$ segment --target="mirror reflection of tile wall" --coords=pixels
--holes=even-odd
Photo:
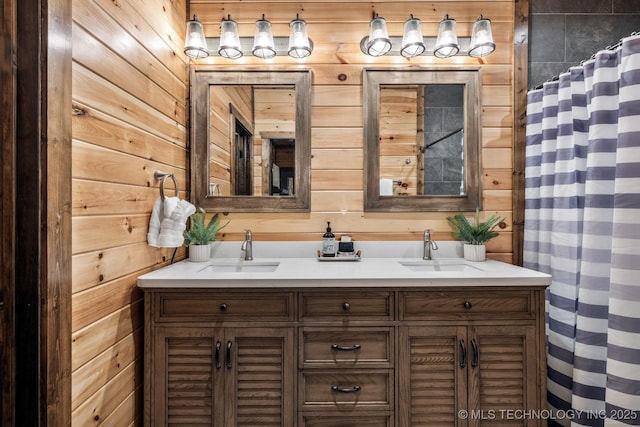
[[[463,100],[464,85],[441,84],[437,85],[426,85],[424,98],[425,110],[424,194],[441,195],[455,195],[464,193],[463,175],[464,177],[463,140],[464,115]]]

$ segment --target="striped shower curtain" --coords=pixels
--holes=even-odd
[[[553,279],[547,294],[547,391],[550,413],[548,424],[552,426],[611,426],[640,425],[640,35],[625,38],[617,49],[598,52],[593,58],[561,75],[558,81],[544,83],[543,88],[528,93],[527,119],[524,266],[551,274]]]

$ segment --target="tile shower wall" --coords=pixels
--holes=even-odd
[[[532,88],[588,58],[597,51],[616,43],[622,38],[634,31],[640,31],[640,0],[530,0],[529,74],[529,88]]]
[[[460,194],[462,186],[463,169],[462,146],[463,133],[455,131],[463,129],[464,121],[462,103],[464,87],[460,85],[440,85],[428,85],[425,90],[425,144],[424,169],[425,194],[442,195]]]

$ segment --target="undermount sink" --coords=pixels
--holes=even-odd
[[[453,260],[449,261],[439,260],[419,260],[417,261],[400,261],[399,264],[408,269],[414,271],[450,271],[454,272],[477,271],[483,271],[482,269],[468,264],[461,260]]]
[[[278,262],[267,262],[245,261],[239,261],[237,262],[215,262],[206,266],[203,270],[208,270],[216,272],[222,272],[227,273],[232,272],[243,273],[266,272],[274,272],[278,267],[280,263]]]

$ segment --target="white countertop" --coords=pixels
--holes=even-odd
[[[229,257],[228,247],[220,251],[208,262],[199,263],[185,260],[143,275],[138,278],[138,286],[145,289],[162,288],[294,288],[367,287],[422,287],[455,286],[547,286],[552,282],[549,275],[498,261],[470,262],[454,256],[442,257],[434,256],[433,261],[425,261],[415,255],[414,246],[401,257],[364,256],[367,252],[363,249],[361,260],[340,261],[320,260],[313,256],[303,258],[286,256],[257,257],[254,249],[254,261],[244,261],[238,257]],[[449,247],[443,241],[441,255],[455,255],[456,247]],[[300,246],[305,247],[305,242],[298,242],[298,254],[307,254],[300,251]],[[255,247],[268,245],[264,242],[254,242]],[[248,269],[267,270],[274,271],[252,271]],[[284,253],[272,250],[279,255]]]

